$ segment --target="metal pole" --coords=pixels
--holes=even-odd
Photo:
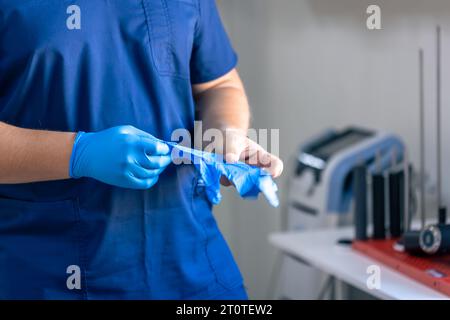
[[[420,108],[420,196],[421,218],[421,227],[424,228],[425,226],[425,192],[424,194],[425,186],[425,142],[424,121],[425,117],[424,102],[424,58],[423,51],[421,48],[419,51],[419,78]]]
[[[409,149],[405,148],[404,153],[404,169],[403,167],[404,173],[404,227],[405,233],[409,231],[411,226],[410,204],[410,180],[409,159],[408,150]]]
[[[437,26],[436,31],[436,55],[437,61],[436,65],[437,85],[437,110],[436,114],[437,142],[437,193],[438,215],[438,224],[446,224],[446,208],[443,203],[442,194],[442,182],[441,153],[441,30],[440,26]]]
[[[437,26],[436,31],[436,83],[437,81],[436,88],[437,92],[436,103],[436,123],[437,145],[437,157],[436,161],[437,171],[437,204],[439,208],[442,206],[442,201],[441,197],[442,193],[441,168],[441,120],[440,122],[441,114],[441,30],[440,26]]]

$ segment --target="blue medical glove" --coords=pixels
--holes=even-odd
[[[171,161],[168,145],[147,133],[131,126],[118,126],[102,131],[94,133],[79,132],[76,136],[70,161],[69,172],[71,178],[89,177],[114,186],[133,189],[147,189],[153,186],[157,182],[158,178],[161,173]]]
[[[226,163],[221,155],[201,151],[185,147],[172,142],[166,142],[172,149],[172,160],[176,163],[186,163],[193,164],[199,172],[206,189],[206,194],[209,200],[214,204],[220,203],[222,197],[220,191],[220,178],[224,176],[231,181],[240,195],[244,198],[256,198],[261,191],[269,202],[273,207],[278,207],[279,203],[277,192],[278,188],[269,173],[260,168],[252,166],[242,162],[230,163]]]

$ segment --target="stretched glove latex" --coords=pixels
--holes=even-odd
[[[94,133],[90,133],[80,132],[76,135],[70,161],[69,174],[71,178],[89,177],[111,185],[125,188],[138,189],[149,189],[158,181],[158,177],[171,161],[169,153],[169,146],[151,135],[132,126],[120,126]]]
[[[220,179],[222,175],[232,182],[241,196],[245,198],[256,198],[261,191],[270,204],[275,207],[279,206],[279,201],[276,193],[278,189],[271,177],[269,173],[259,168],[248,165],[242,162],[230,163],[225,163],[222,156],[189,148],[170,142],[166,142],[172,149],[172,159],[175,164],[188,163],[193,163],[199,172],[205,186],[207,198],[214,204],[218,204],[221,200],[220,187]]]

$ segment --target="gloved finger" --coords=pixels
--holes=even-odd
[[[135,162],[140,166],[146,169],[155,169],[164,168],[169,164],[171,163],[172,159],[171,160],[171,155],[157,156],[150,156],[144,153],[145,152],[140,152],[135,155]],[[158,159],[161,158],[163,159]]]
[[[136,177],[132,174],[130,173],[128,177],[129,182],[130,184],[129,188],[141,190],[145,190],[150,188],[156,184],[160,176],[156,176],[148,179],[141,179]]]
[[[169,154],[170,149],[169,146],[160,140],[152,137],[151,136],[147,137],[140,136],[140,142],[146,154],[151,155],[165,155]]]
[[[158,141],[164,143],[164,141],[157,138],[145,131],[139,129],[135,127],[131,127],[133,128],[133,133],[138,136],[145,139],[150,139],[152,141]]]
[[[137,164],[135,164],[130,168],[130,172],[132,173],[134,177],[141,179],[149,179],[160,175],[164,169],[165,168],[153,169],[148,169],[141,166]]]
[[[150,169],[155,169],[164,168],[168,166],[172,161],[172,159],[170,155],[166,155],[168,156],[146,156],[147,159],[144,164],[139,163],[145,168]]]

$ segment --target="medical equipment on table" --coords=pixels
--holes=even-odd
[[[347,225],[351,223],[352,218],[353,178],[352,174],[355,167],[362,165],[369,174],[375,173],[375,161],[376,153],[380,154],[379,167],[384,170],[390,167],[392,150],[397,150],[398,163],[402,160],[404,151],[404,144],[397,136],[388,133],[356,127],[349,127],[342,130],[327,130],[309,141],[302,146],[298,158],[295,173],[291,179],[288,194],[286,218],[288,230],[300,230]],[[283,256],[280,284],[280,293],[282,298],[295,299],[310,299],[318,297],[321,284],[325,279],[324,274],[287,256]]]
[[[437,141],[436,156],[437,161],[436,166],[437,188],[438,222],[436,225],[425,226],[425,211],[424,190],[423,175],[421,186],[421,218],[422,224],[420,232],[412,231],[418,243],[415,244],[411,247],[415,250],[408,251],[406,246],[405,251],[415,254],[420,253],[432,254],[443,253],[450,251],[450,228],[446,224],[446,208],[443,204],[442,197],[442,185],[441,150],[442,146],[441,141],[441,29],[437,25],[436,32],[436,78],[437,88],[436,113],[436,139]],[[421,172],[424,176],[424,155],[425,151],[424,142],[424,123],[423,74],[423,51],[419,50],[420,90],[420,139],[421,143],[420,147],[421,159]],[[423,252],[416,250],[417,245]]]
[[[421,203],[421,218],[422,226],[420,230],[410,230],[407,222],[406,231],[400,241],[393,239],[381,241],[357,241],[353,243],[353,248],[363,253],[426,285],[450,296],[450,225],[446,223],[446,209],[442,202],[441,173],[441,95],[441,75],[440,71],[441,59],[441,31],[439,25],[436,30],[436,50],[437,100],[436,107],[437,123],[436,127],[437,141],[436,169],[437,173],[437,203],[438,207],[437,218],[437,224],[425,226],[424,163],[424,125],[423,72],[423,50],[419,51],[420,104],[420,153],[421,181],[420,185]]]

